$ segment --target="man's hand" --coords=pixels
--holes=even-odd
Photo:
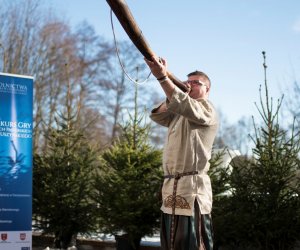
[[[160,79],[167,75],[167,64],[166,60],[162,58],[158,58],[157,56],[153,56],[152,59],[152,61],[150,61],[145,58],[144,59],[147,64],[149,67],[153,75],[158,79]]]

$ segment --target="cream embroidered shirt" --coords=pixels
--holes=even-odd
[[[200,99],[196,100],[189,97],[187,93],[183,93],[180,89],[175,88],[171,100],[166,102],[167,110],[163,112],[157,112],[158,107],[152,110],[150,118],[157,123],[168,128],[168,132],[163,152],[163,165],[164,175],[174,175],[176,172],[183,173],[194,171],[198,171],[198,175],[190,175],[181,177],[178,182],[177,186],[175,215],[193,216],[194,201],[197,200],[202,214],[210,214],[212,206],[212,192],[210,179],[206,172],[209,170],[209,160],[211,156],[212,145],[218,128],[218,119],[215,109],[209,101],[205,99]],[[163,183],[162,194],[163,203],[161,209],[165,213],[172,214],[172,198],[174,178],[166,178]]]

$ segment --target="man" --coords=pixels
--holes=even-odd
[[[167,76],[167,64],[165,60],[154,56],[151,61],[145,59],[152,73],[158,80],[168,99],[152,111],[150,116],[152,120],[161,125],[168,127],[168,133],[163,154],[163,160],[164,180],[162,190],[162,196],[161,241],[161,245],[163,250],[194,250],[198,249],[213,250],[213,236],[211,219],[212,197],[211,183],[207,172],[209,169],[209,160],[211,156],[212,145],[217,131],[218,123],[217,115],[215,109],[209,101],[208,97],[211,86],[210,80],[205,73],[198,71],[188,74],[188,79],[186,83],[190,90],[186,93],[182,92]]]

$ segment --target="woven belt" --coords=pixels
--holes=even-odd
[[[172,199],[172,214],[171,223],[170,242],[170,250],[174,250],[174,246],[175,226],[175,216],[176,200],[176,196],[178,180],[183,176],[196,175],[200,172],[197,171],[192,171],[188,172],[180,173],[177,172],[173,175],[165,175],[164,178],[166,179],[170,179],[174,178],[173,190]]]

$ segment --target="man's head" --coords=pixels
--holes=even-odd
[[[203,99],[208,98],[209,92],[211,85],[211,83],[209,78],[205,73],[195,70],[197,71],[192,72],[187,75],[188,79],[186,83],[191,87],[191,92],[190,90],[189,96],[194,99],[205,98]]]

